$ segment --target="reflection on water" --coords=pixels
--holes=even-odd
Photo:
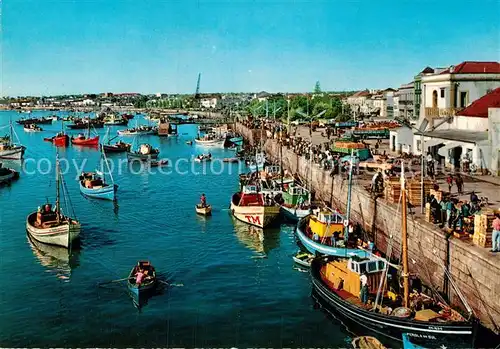
[[[79,264],[79,255],[80,251],[76,248],[71,251],[63,247],[45,244],[37,241],[26,234],[28,242],[35,256],[41,265],[47,268],[47,271],[56,275],[56,277],[66,282],[69,282],[72,270],[76,268]]]
[[[238,239],[242,244],[260,254],[266,255],[273,249],[279,246],[279,238],[280,228],[268,228],[264,229],[242,222],[231,216],[233,222],[234,230]]]

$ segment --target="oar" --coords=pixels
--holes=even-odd
[[[117,279],[119,280],[114,280],[106,282],[99,283],[98,285],[100,286],[106,284],[118,282],[124,281],[129,279],[128,276],[127,278]]]

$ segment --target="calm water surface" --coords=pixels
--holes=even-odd
[[[54,174],[21,175],[21,179],[11,185],[0,188],[0,265],[2,277],[0,283],[0,347],[19,346],[173,346],[200,347],[204,346],[271,347],[350,347],[351,336],[341,323],[331,319],[314,305],[308,274],[294,269],[291,257],[297,250],[292,228],[286,226],[262,233],[233,220],[227,210],[231,194],[237,189],[237,165],[230,165],[219,176],[208,169],[206,175],[145,173],[133,174],[125,167],[121,174],[115,173],[115,181],[119,185],[118,204],[87,199],[80,195],[74,168],[64,177],[76,215],[82,223],[81,246],[70,253],[66,250],[30,243],[25,230],[25,217],[48,199],[55,202]],[[124,284],[113,284],[98,288],[97,283],[126,277],[131,267],[140,259],[148,259],[172,283],[185,285],[167,289],[151,298],[140,311],[133,305]],[[196,136],[196,125],[179,126],[179,137],[164,139],[149,135],[138,140],[161,147],[160,157],[172,159],[190,158],[204,150],[184,143]],[[25,133],[20,125],[13,126],[21,141],[27,148],[26,158],[55,158],[55,146],[41,139],[54,135],[61,127],[60,121],[50,125],[42,125],[43,133]],[[60,150],[60,157],[80,162],[87,158],[86,171],[93,171],[101,156],[97,149],[70,147]],[[208,200],[214,207],[213,217],[205,218],[196,216],[194,206],[202,192],[206,193]],[[21,115],[15,112],[0,112],[0,126],[8,124],[9,117],[16,119]],[[215,158],[232,157],[230,150],[212,149]],[[4,161],[5,165],[20,169],[19,163]],[[118,154],[109,157],[116,162],[126,155]],[[53,114],[49,112],[33,112],[33,116]],[[136,116],[140,123],[148,123],[142,117]],[[116,135],[117,128],[113,126],[111,133]],[[9,129],[0,129],[1,136]],[[103,137],[105,129],[99,131]]]

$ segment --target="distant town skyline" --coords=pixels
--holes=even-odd
[[[1,18],[1,84],[0,95],[5,96],[32,95],[36,96],[112,92],[186,94],[195,93],[198,72],[202,74],[200,93],[251,92],[307,92],[313,90],[315,82],[319,80],[323,90],[336,91],[397,87],[412,80],[414,76],[426,66],[450,66],[465,61],[500,61],[500,26],[498,22],[500,3],[494,0],[471,2],[392,1],[376,2],[349,1],[345,2],[315,1],[289,3],[284,1],[167,1],[155,2],[117,1],[8,0],[0,2]]]

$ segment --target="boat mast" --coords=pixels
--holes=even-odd
[[[9,116],[10,133],[10,140],[9,138],[10,145],[13,145],[13,133],[12,118],[13,117]]]
[[[311,201],[312,181],[312,159],[313,155],[312,148],[312,117],[309,121],[310,130],[309,128],[310,138],[310,151],[309,158],[310,156],[309,167],[310,175],[308,179],[309,187],[309,205],[312,205]],[[307,96],[307,105],[306,103],[307,109],[307,119],[309,119],[309,96]]]
[[[408,250],[407,222],[407,206],[406,189],[404,173],[404,161],[401,165],[401,178],[402,210],[402,248],[403,270],[403,280],[404,292],[403,305],[408,308],[409,304],[409,285]]]
[[[60,221],[60,175],[59,170],[60,172],[59,165],[59,159],[57,154],[56,157],[56,206],[55,210],[57,214],[57,223],[61,222]]]
[[[353,150],[351,149],[350,165],[349,172],[348,189],[348,193],[346,213],[346,220],[349,224],[350,218],[351,203],[352,185],[352,180],[353,160]],[[344,235],[344,239],[347,243],[348,240],[349,234],[349,225],[348,223],[345,227]]]

